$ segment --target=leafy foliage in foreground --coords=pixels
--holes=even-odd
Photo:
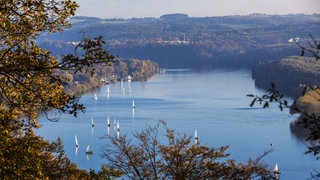
[[[148,127],[141,131],[134,134],[135,140],[128,139],[127,136],[111,137],[112,143],[112,147],[105,147],[103,157],[107,159],[107,164],[112,168],[118,169],[124,172],[125,176],[130,179],[248,179],[257,177],[270,179],[274,179],[273,172],[266,165],[261,162],[261,158],[270,152],[266,152],[261,156],[255,160],[249,159],[248,164],[237,163],[232,159],[228,159],[229,155],[226,151],[228,146],[221,147],[217,149],[198,144],[192,144],[191,137],[182,136],[167,127],[165,122],[162,121],[153,127]],[[161,132],[161,124],[165,131],[166,142],[161,142],[158,136]]]
[[[301,49],[301,56],[305,56],[305,52],[311,54],[313,58],[300,58],[292,64],[292,61],[287,61],[290,66],[310,72],[316,75],[312,84],[305,83],[300,85],[303,87],[302,95],[298,98],[291,104],[289,104],[282,94],[277,90],[274,83],[272,83],[271,88],[267,90],[267,94],[260,96],[250,94],[248,96],[253,98],[253,99],[250,105],[251,107],[257,104],[257,103],[263,106],[263,108],[268,108],[270,103],[278,104],[281,111],[285,108],[289,108],[292,114],[298,113],[301,116],[297,119],[297,123],[303,127],[308,130],[308,134],[305,140],[309,142],[308,149],[305,154],[313,154],[318,161],[320,158],[320,110],[319,112],[320,104],[320,89],[319,84],[320,66],[319,62],[320,45],[320,41],[315,39],[314,37],[310,35],[313,41],[308,43],[308,47],[300,44],[298,41],[297,44]],[[315,178],[320,178],[320,173],[316,171],[316,174],[311,174]],[[291,76],[292,80],[296,78],[296,76]],[[301,61],[301,59],[306,61],[307,62]],[[306,66],[300,66],[308,64]]]
[[[13,115],[17,118],[22,117],[28,120],[29,125],[33,127],[37,127],[37,120],[39,112],[45,112],[51,109],[56,109],[62,112],[67,112],[76,116],[78,111],[84,111],[84,107],[78,103],[78,99],[65,93],[63,85],[69,80],[60,75],[65,71],[72,72],[86,72],[93,73],[96,64],[109,66],[114,63],[114,57],[102,48],[104,42],[101,37],[93,38],[83,38],[80,43],[76,46],[74,53],[63,56],[59,60],[52,56],[48,50],[42,49],[36,45],[35,40],[43,30],[49,33],[61,31],[65,28],[70,26],[66,20],[73,15],[78,5],[73,1],[69,0],[65,1],[60,0],[47,2],[46,1],[12,0],[1,2],[0,20],[1,24],[0,33],[0,40],[1,44],[0,49],[0,97],[1,101],[0,108],[1,114],[9,113]]]
[[[110,179],[113,177],[117,177],[121,176],[121,172],[113,169],[109,169],[103,166],[99,172],[91,171],[90,172],[78,168],[76,164],[71,163],[64,151],[62,141],[59,137],[56,141],[51,142],[44,140],[42,137],[35,135],[32,129],[22,129],[24,121],[8,122],[0,121],[0,178],[3,179]]]
[[[107,66],[111,65],[115,62],[114,57],[102,48],[104,42],[101,37],[93,38],[82,38],[81,42],[77,45],[73,54],[63,56],[59,59],[53,57],[49,51],[45,49],[41,49],[36,43],[36,37],[45,32],[49,33],[58,32],[70,26],[68,23],[68,19],[73,16],[78,5],[73,0],[7,0],[5,1],[0,1],[0,179],[89,179],[94,175],[98,175],[102,176],[105,173],[111,173],[114,171],[104,168],[101,172],[93,173],[78,169],[76,165],[70,163],[63,150],[62,141],[59,139],[55,142],[50,143],[34,133],[34,128],[40,127],[37,121],[40,113],[45,113],[49,110],[55,109],[63,113],[69,113],[75,116],[80,112],[85,110],[84,106],[78,103],[78,98],[70,95],[65,92],[64,86],[69,79],[61,75],[64,71],[73,72],[82,72],[93,73],[95,65]]]
[[[4,127],[1,123],[0,160],[0,167],[1,165],[0,175],[1,179],[35,179],[37,178],[44,179],[49,177],[54,178],[64,178],[69,177],[77,171],[77,166],[71,163],[65,156],[63,151],[59,145],[61,145],[61,141],[59,140],[51,145],[40,137],[35,135],[31,130],[24,132],[19,132],[20,130],[14,132],[6,127],[11,126],[7,124]],[[52,153],[56,152],[57,156]]]

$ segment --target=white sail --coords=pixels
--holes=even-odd
[[[94,121],[92,116],[91,118],[91,124],[93,128],[94,126]]]
[[[277,163],[276,163],[275,167],[273,173],[274,171],[275,179],[278,180],[279,179],[279,175],[280,173]]]
[[[116,131],[117,127],[117,123],[115,118],[114,120],[114,131]]]
[[[75,135],[75,140],[76,146],[78,149],[79,145],[78,142],[77,135]]]
[[[117,125],[117,139],[120,139],[120,125],[118,120]]]
[[[274,172],[276,173],[279,173],[279,169],[277,163],[276,164],[274,168]]]
[[[93,96],[93,100],[96,101],[98,100],[97,94],[94,94]]]
[[[110,120],[108,115],[107,124],[107,134],[109,137],[110,133],[110,128],[111,124],[110,126]]]
[[[199,142],[199,139],[197,131],[197,130],[196,128],[194,137],[195,141],[196,146]]]
[[[90,150],[89,144],[86,149],[86,153],[87,155],[90,154],[88,155],[93,154],[93,150]]]
[[[132,102],[132,108],[136,108],[134,100]]]

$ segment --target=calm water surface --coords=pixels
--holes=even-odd
[[[107,85],[95,92],[85,94],[81,98],[81,102],[85,104],[87,112],[76,118],[67,115],[63,115],[61,120],[57,123],[41,120],[43,127],[37,132],[46,138],[52,140],[62,137],[68,157],[81,168],[92,168],[98,170],[105,161],[100,155],[102,147],[111,144],[107,138],[107,117],[111,122],[110,134],[114,133],[113,124],[114,119],[120,122],[121,133],[130,135],[134,131],[143,129],[147,124],[153,126],[160,120],[165,120],[169,128],[174,129],[183,134],[193,135],[196,128],[201,143],[208,146],[215,147],[230,145],[228,152],[239,162],[246,162],[250,157],[254,158],[273,147],[273,152],[264,158],[264,162],[273,167],[277,162],[281,173],[281,179],[306,179],[310,177],[310,173],[315,169],[319,170],[320,164],[312,155],[303,155],[307,147],[290,131],[290,122],[296,120],[294,116],[289,115],[288,111],[281,112],[276,106],[268,109],[254,108],[249,108],[250,98],[246,97],[247,94],[260,94],[264,93],[255,87],[250,72],[245,70],[233,71],[215,71],[203,73],[190,70],[168,70],[164,73],[156,75],[147,82],[129,82],[109,84],[109,94]],[[95,153],[88,158],[85,153],[88,144]],[[77,135],[80,146],[76,151],[74,135]],[[133,98],[136,106],[133,112],[132,105]],[[93,118],[95,126],[91,128],[91,118]],[[97,94],[98,99],[94,102],[93,95]]]

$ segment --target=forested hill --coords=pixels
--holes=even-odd
[[[302,95],[303,89],[303,85],[311,85],[320,86],[320,60],[316,60],[315,58],[309,58],[297,56],[290,57],[284,58],[279,61],[275,62],[264,63],[260,65],[254,70],[252,75],[255,80],[256,86],[266,89],[270,88],[272,83],[276,84],[276,89],[280,91],[283,94],[289,95],[294,97],[298,97]]]
[[[244,67],[251,68],[264,61],[274,60],[278,60],[284,57],[299,54],[300,50],[296,47],[295,40],[306,42],[310,41],[309,33],[316,37],[320,37],[320,15],[316,14],[312,15],[305,15],[301,14],[293,15],[276,15],[254,14],[246,16],[202,17],[190,17],[184,14],[170,14],[155,18],[110,19],[104,19],[85,17],[74,17],[70,21],[73,25],[73,27],[63,32],[48,36],[45,33],[38,38],[38,42],[55,53],[58,54],[72,50],[83,35],[93,37],[102,35],[106,42],[106,47],[111,54],[117,55],[128,58],[146,59],[150,59],[158,63],[160,67],[171,68],[203,68],[210,69],[218,66],[231,67]]]
[[[68,81],[65,86],[68,93],[73,94],[80,94],[93,89],[98,88],[103,85],[107,83],[114,83],[120,80],[128,80],[129,78],[133,81],[145,81],[153,75],[159,72],[159,68],[157,64],[149,60],[141,60],[130,58],[131,59],[122,58],[118,58],[116,63],[111,66],[99,66],[95,67],[95,73],[91,74],[88,72],[76,72],[78,73],[64,72],[62,75],[68,79]]]

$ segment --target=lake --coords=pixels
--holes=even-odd
[[[193,136],[196,128],[201,144],[213,147],[231,145],[227,152],[238,162],[245,162],[250,158],[256,158],[268,149],[273,148],[272,152],[262,160],[273,168],[277,162],[281,173],[280,179],[305,179],[310,177],[310,173],[315,169],[319,170],[320,161],[316,161],[312,155],[305,155],[306,147],[302,141],[290,130],[290,124],[297,118],[289,114],[288,110],[280,111],[278,107],[272,106],[268,109],[263,109],[259,107],[249,108],[251,100],[246,94],[263,94],[264,91],[257,89],[251,76],[251,72],[246,70],[218,70],[207,72],[201,72],[185,69],[170,69],[154,76],[146,82],[126,82],[107,85],[94,92],[87,93],[82,96],[80,101],[87,107],[86,114],[79,114],[78,119],[64,114],[58,122],[50,122],[42,118],[39,122],[44,126],[38,130],[39,134],[50,140],[56,140],[59,136],[63,139],[66,152],[69,158],[81,168],[90,168],[98,170],[105,161],[100,155],[102,147],[110,144],[108,137],[107,122],[108,116],[112,125],[109,133],[113,133],[113,120],[119,121],[121,133],[130,135],[135,131],[140,130],[148,125],[153,126],[161,120],[165,120],[169,128],[174,129],[179,133]],[[88,145],[95,153],[87,158],[85,151]],[[77,135],[80,147],[76,150],[75,144],[75,135]],[[132,108],[132,100],[134,100],[136,108]],[[91,118],[94,122],[94,128],[91,127]],[[92,97],[97,94],[97,101]]]

